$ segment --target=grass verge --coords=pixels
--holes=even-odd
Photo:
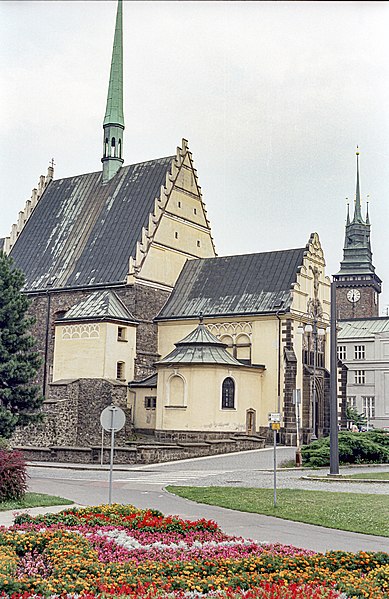
[[[364,473],[353,474],[345,476],[344,475],[345,478],[362,479],[371,480],[375,479],[380,480],[389,480],[389,472],[366,472]]]
[[[273,504],[273,489],[247,488],[203,487],[191,487],[167,486],[168,491],[181,497],[198,502],[241,511],[261,514],[304,523],[342,530],[389,537],[389,503],[387,495],[380,495],[287,489],[277,489],[277,508]]]
[[[75,502],[61,497],[43,494],[35,493],[27,493],[22,501],[12,501],[0,502],[0,511],[29,508],[46,506],[65,505],[71,505]]]

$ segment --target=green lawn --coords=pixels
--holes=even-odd
[[[277,508],[273,507],[273,489],[209,487],[190,487],[168,486],[167,490],[177,495],[194,501],[236,510],[255,513],[342,530],[384,536],[389,536],[389,503],[387,495],[379,495],[352,493],[344,493],[325,491],[312,491],[285,489],[277,489]]]
[[[48,506],[63,505],[71,505],[75,503],[67,499],[61,497],[48,495],[44,494],[34,493],[26,493],[23,501],[14,501],[0,502],[0,511],[29,508],[36,507]]]

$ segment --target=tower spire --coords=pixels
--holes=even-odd
[[[108,91],[105,116],[103,124],[104,134],[102,164],[103,162],[103,182],[106,183],[115,175],[120,168],[123,162],[122,154],[123,148],[124,115],[123,112],[123,45],[122,22],[122,0],[118,0],[115,31],[113,47]]]
[[[355,206],[354,215],[354,222],[363,222],[361,210],[360,186],[359,175],[359,147],[357,146],[356,156],[357,158],[357,170],[356,193]]]

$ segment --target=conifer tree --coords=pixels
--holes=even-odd
[[[36,341],[29,331],[34,320],[27,315],[29,300],[21,291],[24,283],[24,274],[14,266],[13,259],[0,251],[0,437],[10,438],[17,426],[28,424],[40,418],[39,409],[43,401],[38,386],[32,383],[41,364],[41,358],[35,347]]]

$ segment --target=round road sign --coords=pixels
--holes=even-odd
[[[101,425],[104,430],[112,432],[112,430],[116,432],[122,429],[125,423],[126,419],[124,411],[120,408],[112,405],[103,410],[101,413],[100,418]]]

